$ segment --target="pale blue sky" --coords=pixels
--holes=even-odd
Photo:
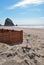
[[[0,0],[0,23],[3,24],[4,24],[5,19],[8,18],[12,19],[15,24],[30,24],[28,25],[33,24],[44,24],[44,0]]]

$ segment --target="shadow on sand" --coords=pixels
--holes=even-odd
[[[0,42],[0,44],[3,44],[1,43],[6,44],[10,46],[17,45],[23,44],[20,42],[12,43]]]

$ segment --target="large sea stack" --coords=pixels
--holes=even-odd
[[[5,20],[5,22],[4,26],[14,26],[14,24],[12,20],[8,18]]]

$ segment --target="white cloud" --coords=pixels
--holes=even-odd
[[[42,3],[43,1],[44,3],[44,0],[23,0],[7,8],[9,9],[13,9],[17,7],[22,7],[23,5],[23,7],[29,4],[37,4],[37,5]]]

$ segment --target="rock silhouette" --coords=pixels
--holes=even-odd
[[[8,18],[5,20],[5,22],[4,26],[14,26],[14,24],[12,20]]]

